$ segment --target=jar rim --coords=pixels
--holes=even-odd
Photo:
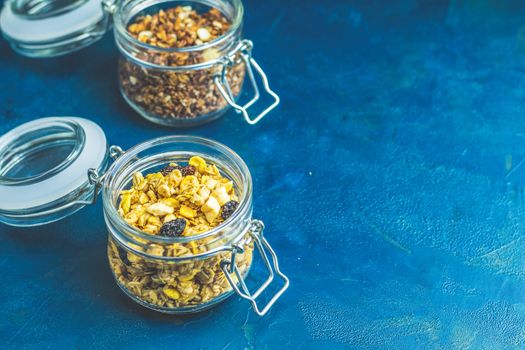
[[[115,31],[121,36],[132,43],[132,44],[147,50],[151,50],[168,53],[185,53],[205,50],[213,47],[225,41],[235,35],[240,26],[241,26],[244,14],[244,8],[241,0],[231,0],[234,10],[234,14],[230,28],[222,35],[208,42],[199,45],[177,48],[164,48],[157,46],[148,44],[140,41],[134,37],[128,32],[127,27],[128,16],[123,16],[123,7],[133,0],[129,0],[119,2],[118,7],[115,12],[113,18]],[[199,3],[207,5],[213,8],[218,8],[212,4],[210,0],[190,0],[191,3]],[[173,0],[158,0],[144,7],[144,9],[148,8],[159,3],[172,2]]]
[[[106,218],[120,227],[125,229],[134,239],[145,240],[152,242],[163,244],[186,243],[213,236],[219,233],[231,224],[236,222],[246,210],[251,210],[252,179],[248,168],[246,164],[238,154],[228,147],[216,141],[202,137],[186,135],[176,135],[156,138],[139,144],[129,149],[113,163],[107,171],[102,192],[104,213]],[[170,143],[191,143],[211,147],[230,158],[240,170],[243,175],[243,190],[239,197],[239,205],[237,209],[229,218],[219,225],[209,230],[193,236],[167,237],[147,234],[126,222],[119,212],[111,199],[115,189],[112,185],[113,176],[119,169],[130,161],[136,158],[137,154],[152,147]]]

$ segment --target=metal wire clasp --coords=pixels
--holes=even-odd
[[[105,12],[111,15],[114,15],[117,6],[116,1],[117,0],[103,0],[102,3],[102,7]]]
[[[237,113],[241,113],[249,124],[253,125],[257,123],[280,103],[280,98],[269,86],[268,80],[266,75],[262,69],[252,56],[253,43],[249,40],[242,40],[239,44],[232,52],[223,58],[223,65],[220,74],[215,75],[213,79],[216,86],[223,97],[227,102]],[[254,97],[242,106],[235,102],[235,98],[231,90],[227,77],[228,70],[234,65],[240,63],[241,59],[244,63],[254,91]],[[274,102],[252,120],[248,112],[248,108],[258,101],[260,97],[259,87],[254,74],[254,69],[258,73],[262,80],[265,91],[274,98]]]
[[[73,202],[72,204],[83,204],[87,205],[96,203],[102,184],[106,174],[99,174],[98,170],[93,168],[88,168],[88,178],[89,182],[93,187],[93,194],[91,199]],[[113,145],[109,147],[109,156],[114,160],[115,160],[126,152],[122,148],[118,146]]]
[[[277,256],[275,252],[267,241],[263,236],[264,226],[263,222],[259,220],[253,220],[250,224],[250,235],[253,239],[268,270],[269,276],[263,284],[253,293],[249,291],[240,272],[235,263],[235,255],[243,252],[242,248],[237,244],[232,247],[232,255],[230,260],[225,260],[221,262],[221,268],[231,286],[240,297],[251,302],[254,310],[259,316],[264,316],[269,310],[280,296],[285,292],[289,285],[289,278],[281,272],[279,268]],[[270,284],[274,278],[274,271],[284,282],[284,284],[265,306],[260,310],[256,300],[261,294]],[[273,267],[268,258],[266,251],[270,253],[273,263]],[[232,277],[234,273],[241,288],[241,290]]]

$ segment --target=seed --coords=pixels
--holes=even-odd
[[[160,234],[161,236],[172,237],[176,237],[180,236],[183,232],[186,226],[186,220],[181,218],[177,218],[177,219],[167,222],[162,226],[160,230]]]
[[[237,201],[229,201],[223,206],[221,215],[224,220],[228,219],[235,211],[237,208],[239,204]]]

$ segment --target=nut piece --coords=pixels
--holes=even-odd
[[[204,186],[198,191],[198,194],[203,201],[206,201],[209,197],[211,192],[209,188]]]
[[[151,38],[153,35],[154,34],[150,31],[143,31],[138,34],[138,40],[142,42],[147,42],[149,38]]]
[[[176,216],[172,214],[169,214],[164,217],[163,223],[166,223],[172,221],[176,219]]]
[[[159,216],[163,216],[174,213],[174,208],[168,206],[162,203],[156,203],[147,207],[147,212],[153,215]]]
[[[197,34],[200,40],[201,39],[202,41],[206,41],[210,40],[211,36],[210,32],[205,28],[200,28],[197,30]]]
[[[218,215],[220,210],[220,205],[218,201],[212,196],[210,196],[208,200],[201,209],[205,214],[205,216],[208,222],[212,223]]]
[[[157,189],[157,193],[162,197],[166,198],[170,197],[171,193],[171,191],[169,187],[165,184],[161,184]]]
[[[222,206],[226,203],[230,201],[230,197],[227,192],[225,188],[225,187],[221,187],[223,186],[217,188],[213,191],[212,196],[216,198],[220,206]]]
[[[209,61],[214,60],[220,57],[220,54],[218,50],[213,48],[209,48],[203,52],[203,57],[204,61]]]
[[[204,184],[205,184],[208,189],[213,190],[216,186],[218,182],[214,179],[210,177],[205,177],[203,176],[202,180]]]

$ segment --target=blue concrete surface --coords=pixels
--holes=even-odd
[[[61,222],[35,229],[0,228],[0,348],[161,349],[525,349],[525,198],[525,90],[525,3],[521,1],[489,0],[303,1],[251,0],[246,1],[246,36],[255,41],[255,54],[282,98],[282,105],[257,127],[248,126],[233,111],[215,123],[191,130],[174,131],[152,125],[135,114],[119,96],[116,77],[117,52],[111,35],[87,49],[65,58],[37,61],[16,56],[3,40],[0,44],[0,133],[39,116],[74,115],[90,118],[103,127],[111,143],[127,147],[151,138],[176,133],[189,133],[213,138],[235,149],[247,161],[255,180],[255,216],[266,221],[268,237],[279,255],[282,268],[291,278],[291,288],[264,319],[256,317],[246,302],[234,296],[211,311],[188,317],[167,316],[145,310],[123,295],[113,281],[106,260],[106,234],[100,202]],[[264,271],[258,266],[249,281]]]

